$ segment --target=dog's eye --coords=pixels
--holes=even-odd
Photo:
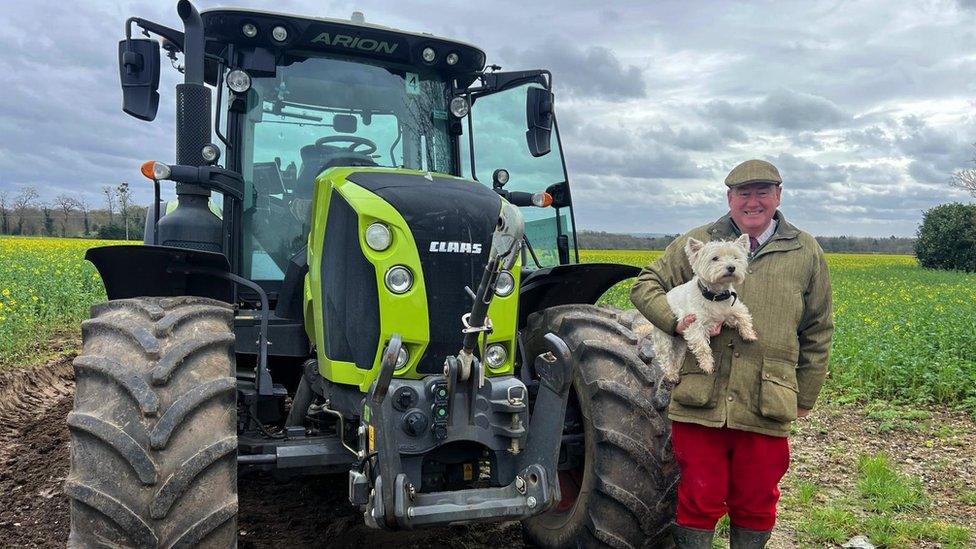
[[[720,259],[716,256],[712,258],[712,261],[717,261]]]

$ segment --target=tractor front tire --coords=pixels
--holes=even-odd
[[[91,307],[92,318],[82,323],[83,351],[74,361],[76,388],[74,408],[66,419],[71,433],[71,463],[64,490],[70,499],[70,530],[68,547],[235,547],[237,539],[236,386],[234,371],[233,309],[226,303],[198,297],[117,299]]]
[[[553,307],[529,316],[525,342],[529,357],[544,351],[542,337],[549,331],[561,337],[570,348],[576,363],[564,437],[582,433],[584,442],[583,463],[575,468],[559,470],[562,501],[542,514],[523,521],[523,532],[529,542],[545,548],[598,547],[628,548],[669,546],[669,524],[673,520],[678,472],[670,442],[670,424],[665,413],[669,398],[668,388],[662,385],[662,371],[654,361],[649,322],[635,310],[622,311],[593,305],[577,304]]]

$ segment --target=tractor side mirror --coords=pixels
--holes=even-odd
[[[357,132],[357,120],[355,116],[346,114],[335,114],[332,121],[333,128],[336,132],[350,134]]]
[[[543,88],[529,87],[527,91],[526,111],[527,123],[526,139],[529,150],[533,157],[539,157],[550,153],[550,140],[553,121],[553,106],[554,96],[550,91]]]
[[[128,39],[119,41],[119,62],[120,80],[123,93],[123,112],[143,120],[151,121],[155,118],[158,108],[159,99],[158,88],[160,72],[160,57],[159,44],[156,40],[148,39]]]

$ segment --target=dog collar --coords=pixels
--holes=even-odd
[[[699,281],[698,280],[698,286],[700,291],[705,298],[711,301],[724,301],[732,298],[732,305],[736,303],[737,295],[735,291],[728,290],[718,293],[712,291]]]

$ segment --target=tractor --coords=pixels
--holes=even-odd
[[[639,313],[595,305],[608,288],[638,274],[633,266],[579,262],[572,197],[553,105],[551,74],[545,70],[502,71],[472,44],[372,24],[358,11],[349,19],[324,19],[241,9],[199,10],[185,0],[176,5],[183,31],[136,17],[128,18],[118,54],[124,113],[149,122],[157,116],[162,55],[184,76],[176,87],[176,163],[147,162],[140,168],[154,188],[143,244],[91,248],[86,255],[103,279],[108,301],[94,305],[82,325],[83,347],[74,362],[77,383],[74,407],[66,419],[71,435],[70,473],[64,486],[72,508],[69,546],[234,547],[237,541],[238,475],[262,474],[281,479],[324,474],[348,474],[348,497],[369,527],[396,530],[479,521],[521,521],[525,539],[541,547],[597,546],[634,547],[667,543],[677,477],[665,408],[670,397],[648,339],[650,325]]]

